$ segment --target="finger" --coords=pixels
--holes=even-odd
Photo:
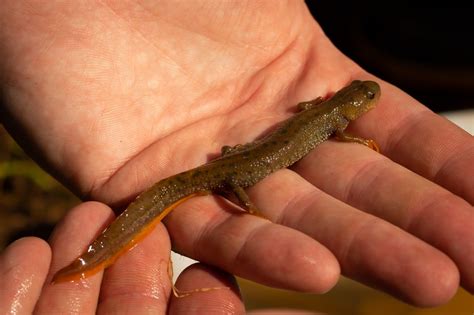
[[[271,286],[308,292],[326,292],[335,285],[339,276],[339,266],[334,256],[323,246],[306,235],[302,233],[281,225],[274,224],[265,219],[242,213],[221,199],[206,196],[196,198],[185,203],[169,215],[166,221],[176,250],[198,260],[212,264],[234,274]]]
[[[467,290],[474,291],[474,243],[472,239],[474,228],[474,210],[467,202],[441,187],[377,154],[360,146],[355,145],[349,148],[337,143],[328,143],[312,153],[294,168],[313,184],[339,199],[369,213],[373,214],[398,226],[441,250],[452,258],[460,270],[463,284]],[[319,161],[316,168],[314,161]]]
[[[400,134],[393,138],[387,146],[387,155],[395,161],[405,166],[419,174],[445,187],[465,199],[472,204],[474,204],[474,170],[474,138],[470,135],[444,118],[433,113],[427,112],[416,116],[405,122],[405,126],[401,127]]]
[[[357,280],[390,293],[411,303],[428,306],[443,303],[452,297],[458,287],[458,275],[456,267],[450,259],[439,251],[395,226],[369,214],[364,213],[322,192],[290,170],[282,170],[253,187],[249,192],[254,201],[260,209],[270,209],[273,221],[300,230],[322,243],[338,258],[343,274]],[[331,181],[335,181],[333,177],[327,176]],[[272,195],[266,194],[270,190]]]
[[[146,313],[155,314],[165,314],[171,290],[170,277],[168,273],[169,260],[170,256],[170,244],[168,234],[164,226],[160,223],[156,228],[132,249],[118,259],[115,264],[105,271],[101,289],[98,309],[98,313],[105,314],[112,314],[127,313],[142,314]]]
[[[443,186],[474,204],[474,167],[474,138],[469,134],[444,118],[437,115],[403,92],[389,84],[382,82],[382,95],[377,108],[353,123],[367,138],[375,138],[382,148],[382,152],[392,160]]]
[[[176,287],[181,291],[190,291],[208,288],[217,288],[201,292],[195,292],[182,298],[171,296],[169,314],[245,314],[245,308],[235,278],[229,274],[219,271],[214,268],[200,264],[194,264],[182,272],[177,280]]]
[[[40,239],[31,237],[27,237],[18,240],[9,245],[0,256],[0,314],[31,314],[37,301],[47,274],[51,258],[51,251],[47,243]]]
[[[90,243],[113,217],[112,210],[103,204],[95,202],[86,202],[72,209],[58,225],[55,229],[51,238],[50,242],[53,252],[51,268],[40,299],[36,307],[36,313],[41,314],[49,314],[53,313],[62,314],[68,314],[72,313],[83,314],[95,314],[102,276],[102,271],[88,278],[73,282],[69,282],[51,283],[52,278],[55,273],[79,256],[87,247]]]

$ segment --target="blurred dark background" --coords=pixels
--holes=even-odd
[[[338,48],[368,71],[401,88],[435,111],[446,111],[473,108],[474,76],[474,1],[466,1],[463,6],[451,7],[419,7],[396,1],[335,1],[306,1],[312,13],[328,36]]]

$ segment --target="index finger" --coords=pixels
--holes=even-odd
[[[378,106],[373,110],[353,123],[354,127],[361,131],[356,133],[369,138],[374,138],[381,147],[382,153],[394,161],[406,167],[428,179],[437,183],[465,199],[472,204],[474,203],[474,169],[474,138],[468,133],[442,117],[436,114],[401,90],[376,78],[371,78],[380,83],[382,92]]]

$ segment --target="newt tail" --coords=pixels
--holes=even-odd
[[[233,192],[243,208],[253,214],[261,215],[247,195],[244,189],[255,184],[274,171],[287,167],[298,161],[319,144],[335,134],[339,140],[360,143],[377,150],[379,149],[373,140],[362,139],[348,134],[344,131],[350,122],[374,107],[380,96],[380,86],[372,81],[354,81],[349,85],[343,88],[327,101],[320,98],[298,104],[300,112],[282,123],[275,131],[262,139],[251,143],[230,147],[225,145],[222,149],[222,156],[206,164],[161,180],[137,197],[119,217],[90,245],[86,251],[69,265],[58,271],[54,277],[53,282],[69,281],[87,277],[111,265],[121,255],[149,233],[154,226],[159,222],[175,207],[186,200],[197,195],[220,192]]]

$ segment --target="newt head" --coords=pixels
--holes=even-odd
[[[374,107],[380,97],[381,92],[379,84],[373,81],[363,81],[355,80],[348,86],[344,88],[334,95],[334,100],[341,104],[340,110],[342,115],[349,120],[353,120],[357,118]]]

